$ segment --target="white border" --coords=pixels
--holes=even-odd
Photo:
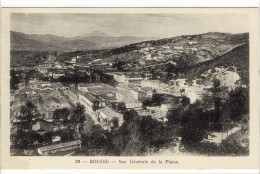
[[[120,173],[129,174],[135,174],[133,173],[142,174],[146,173],[149,174],[159,174],[167,174],[171,173],[186,174],[203,174],[208,173],[215,174],[222,173],[229,174],[233,173],[238,174],[259,174],[259,170],[251,170],[253,169],[241,170],[160,170],[114,170],[110,169],[106,170],[91,170],[87,169],[77,170],[32,170],[28,169],[30,170],[1,170],[2,174],[33,174],[37,173],[44,174],[87,174],[85,173],[98,174],[102,173],[111,174],[122,174]]]
[[[4,7],[259,7],[259,0],[1,0],[1,6]]]
[[[259,7],[259,0],[197,0],[138,0],[84,0],[72,0],[74,1],[66,0],[11,0],[1,0],[1,7]],[[1,173],[6,174],[12,174],[17,173],[17,174],[50,173],[66,174],[83,173],[105,173],[110,174],[125,173],[129,174],[136,173],[189,173],[251,173],[259,173],[259,170],[1,170]]]

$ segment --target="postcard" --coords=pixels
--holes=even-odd
[[[2,16],[1,85],[1,169],[7,169],[259,169],[259,8],[254,8],[4,8],[1,12]]]

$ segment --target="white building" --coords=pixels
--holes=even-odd
[[[170,80],[171,85],[173,85],[177,86],[181,88],[186,87],[188,86],[187,79],[177,79],[175,80]]]
[[[127,84],[132,82],[133,81],[139,81],[143,80],[143,76],[142,78],[141,75],[128,74],[120,73],[114,73],[113,76],[116,81],[120,83],[125,83]]]
[[[76,63],[77,59],[77,57],[73,57],[71,60],[71,62]]]
[[[116,93],[116,98],[117,102],[124,102],[126,105],[126,109],[138,109],[142,107],[142,102],[140,102],[135,98],[138,98],[138,96],[135,96],[134,98],[134,94],[133,94],[128,90],[118,90]]]
[[[64,143],[56,144],[48,146],[41,147],[37,149],[37,150],[40,155],[45,155],[43,156],[54,154],[60,152],[64,152],[74,150],[82,148],[81,147],[82,142],[79,140],[75,140],[77,141],[73,141]]]
[[[36,104],[40,113],[42,114],[44,119],[47,120],[52,120],[53,114],[53,112],[57,109],[67,108],[70,109],[71,107],[71,106],[66,100],[63,96],[57,97],[47,96],[45,96],[37,100],[39,101],[38,103],[40,104]]]
[[[113,76],[116,81],[120,83],[125,83],[126,82],[126,78],[124,74],[114,73],[114,75]]]
[[[77,104],[75,103],[79,102],[79,93],[81,93],[77,90],[72,88],[71,89],[65,90],[64,93],[70,100],[72,103]]]
[[[123,122],[123,114],[117,112],[113,110],[107,106],[106,107],[99,109],[96,111],[96,115],[98,119],[101,123],[102,126],[108,129],[109,129],[114,126],[113,119],[117,119],[118,121],[118,126],[121,126]]]
[[[86,107],[86,112],[90,113],[94,113],[93,108],[93,106],[96,101],[99,102],[99,107],[105,107],[105,102],[99,99],[90,93],[86,93],[83,95],[84,94],[79,94],[79,102]]]
[[[159,120],[157,121],[161,121],[166,122],[167,120],[167,115],[168,111],[171,107],[171,105],[167,104],[162,104],[161,106],[151,107],[147,107],[147,110],[143,110],[143,111],[139,113],[144,116],[145,115],[151,115],[152,117],[153,118]]]
[[[142,102],[140,102],[136,100],[125,100],[124,103],[125,101],[126,109],[141,109],[142,107]]]
[[[169,93],[171,92],[169,86],[167,84],[163,83],[158,80],[144,80],[142,81],[141,82],[141,86],[144,87],[148,87],[152,89],[152,90],[156,90],[159,93]]]
[[[193,90],[189,88],[186,88],[184,92],[183,91],[183,95],[189,98],[190,99],[190,103],[192,104],[196,102],[196,101],[201,99],[201,96],[199,95]]]
[[[184,48],[183,46],[174,46],[174,49],[181,50],[185,49]]]
[[[78,90],[84,92],[89,92],[88,89],[89,85],[87,84],[79,83],[78,86]]]
[[[151,79],[152,78],[152,74],[151,73],[148,73],[144,74],[144,79],[147,80]]]
[[[196,44],[198,42],[194,41],[190,41],[187,43],[192,44]]]
[[[152,58],[151,54],[147,54],[144,58],[147,60],[152,60]]]
[[[64,72],[59,71],[55,71],[53,72],[49,72],[49,76],[55,79],[59,79],[58,78],[65,75]]]

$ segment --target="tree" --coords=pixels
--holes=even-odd
[[[220,126],[221,112],[222,112],[221,108],[222,102],[221,104],[221,99],[218,97],[214,97],[214,101],[215,115],[215,120],[216,128],[219,129],[220,129],[220,128],[221,124]]]
[[[186,97],[187,96],[182,96],[182,100],[181,100],[183,108],[184,107],[185,107],[190,104],[190,98]]]
[[[93,125],[91,131],[88,133],[83,133],[81,137],[82,143],[81,155],[82,154],[91,156],[99,154],[106,155],[121,155],[115,151],[114,145],[112,142],[113,138],[113,134],[110,132],[106,130],[102,129],[103,128],[99,125]]]
[[[11,76],[10,83],[10,88],[13,90],[17,90],[18,88],[19,90],[18,85],[21,81],[15,72],[16,71],[11,70],[10,75]]]
[[[182,130],[182,141],[183,145],[187,145],[192,144],[198,142],[200,142],[204,138],[206,134],[205,130],[199,129],[197,129],[190,121],[187,125],[186,123]]]
[[[156,68],[152,68],[150,72],[152,75],[152,80],[158,79],[157,78],[157,73],[155,69]]]
[[[125,112],[123,116],[124,121],[122,125],[119,128],[119,129],[114,132],[113,145],[115,146],[115,150],[120,154],[127,155],[134,155],[139,153],[140,151],[140,147],[142,146],[142,142],[141,142],[139,129],[138,118],[139,117],[137,112],[134,110],[129,110]]]
[[[25,86],[28,87],[30,79],[34,77],[36,76],[34,75],[38,72],[35,70],[31,70],[27,72],[25,76]]]
[[[183,111],[182,107],[177,107],[176,109],[168,111],[167,117],[168,121],[167,124],[170,124],[170,127],[172,127],[172,125],[181,125],[182,121],[182,113]]]
[[[111,129],[113,130],[118,128],[119,126],[119,119],[117,117],[113,117],[111,121],[112,125]]]
[[[140,124],[138,124],[138,116],[136,116],[134,112],[129,112],[127,111],[124,115],[125,117],[123,118],[127,118],[126,120],[118,130],[117,133],[113,139],[113,143],[115,147],[120,154],[125,155],[137,155],[145,151],[145,145],[142,140],[140,133]]]
[[[28,88],[29,82],[30,81],[30,77],[28,73],[26,73],[25,78],[25,84],[26,88]]]
[[[215,73],[216,71],[216,70],[213,66],[211,69],[211,73]]]
[[[118,103],[118,107],[117,105],[118,111],[120,111],[122,113],[124,113],[126,110],[126,104],[123,102]]]
[[[150,116],[142,116],[144,117],[140,117],[139,121],[140,127],[140,136],[144,145],[145,143],[147,147],[145,148],[149,148],[149,146],[156,147],[154,148],[159,148],[165,144],[165,143],[170,141],[171,140],[171,136],[166,130],[163,123],[158,121]]]
[[[213,88],[212,90],[214,103],[215,117],[215,127],[217,130],[221,129],[220,119],[221,117],[221,104],[222,106],[221,99],[221,90],[220,86],[221,88],[220,80],[216,78],[215,78],[213,82]]]
[[[100,102],[97,100],[96,99],[93,103],[92,109],[94,110],[92,111],[95,111],[99,109],[100,107]]]
[[[123,118],[124,122],[128,123],[129,122],[136,119],[139,115],[138,114],[135,110],[131,109],[131,110],[126,111],[123,116]]]
[[[221,85],[220,80],[216,78],[214,78],[213,83],[213,94],[217,94],[215,93],[219,92],[220,88],[219,88]]]
[[[158,121],[150,116],[146,116],[140,117],[137,112],[133,110],[129,110],[124,113],[124,120],[123,124],[119,128],[119,129],[115,131],[115,136],[113,139],[113,143],[115,147],[120,154],[129,155],[139,155],[145,153],[147,153],[148,149],[153,148],[159,148],[163,146],[163,145],[171,140],[171,135],[166,129],[163,123]]]
[[[28,101],[25,103],[26,104],[21,106],[20,114],[18,118],[19,119],[21,120],[21,125],[22,129],[26,130],[27,129],[31,130],[32,129],[33,121],[37,119],[38,117],[39,119],[40,113],[38,111],[37,107],[30,101]]]
[[[103,72],[99,72],[100,76],[100,79],[102,83],[108,84],[115,87],[118,83],[113,77],[114,76],[111,76],[107,74],[106,74]]]
[[[26,149],[33,146],[34,141],[39,140],[40,140],[40,135],[34,131],[30,130],[31,131],[18,130],[17,135],[14,139],[14,140],[13,144],[15,148],[22,149]]]
[[[241,120],[242,119],[244,114],[248,114],[249,110],[249,96],[248,89],[240,87],[239,87],[234,90],[232,90],[229,94],[229,99],[228,103],[230,111],[230,116],[233,121],[237,121],[237,122]]]
[[[78,103],[77,104],[75,108],[72,112],[71,117],[71,122],[73,123],[77,123],[75,124],[79,123],[83,123],[85,120],[85,107],[82,105]]]
[[[53,118],[55,122],[67,122],[68,120],[69,115],[70,117],[70,111],[66,108],[62,108],[64,109],[56,109],[53,113]]]
[[[155,92],[152,96],[151,102],[152,102],[154,106],[160,106],[165,100],[164,95],[156,93]]]
[[[166,70],[168,73],[169,74],[174,72],[175,70],[175,65],[171,63],[167,63],[166,66]]]
[[[127,63],[124,61],[118,61],[114,63],[113,62],[112,67],[118,69],[116,70],[121,71],[125,68],[122,67]]]
[[[203,110],[203,109],[195,105],[191,105],[191,106],[187,111],[183,112],[182,120],[182,124],[183,126],[181,131],[182,141],[183,145],[187,145],[199,142],[206,136],[208,124],[209,121],[207,116]]]
[[[47,132],[43,134],[42,137],[42,141],[44,144],[48,144],[52,143],[52,140],[53,132]]]
[[[150,105],[152,104],[150,99],[146,99],[142,102],[144,107],[148,106],[152,106]]]
[[[75,129],[69,128],[68,129],[62,130],[61,131],[59,134],[61,138],[61,142],[66,142],[75,140],[74,139]]]

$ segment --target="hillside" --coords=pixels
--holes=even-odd
[[[100,54],[91,54],[92,59],[101,59],[105,62],[124,61],[128,63],[135,61],[139,62],[139,66],[144,66],[150,64],[150,62],[156,62],[156,64],[166,63],[171,61],[175,63],[178,67],[185,67],[202,62],[214,59],[228,52],[234,48],[240,45],[248,42],[248,33],[238,34],[233,35],[228,33],[211,33],[213,32],[199,35],[192,35],[178,36],[176,37],[157,40],[145,41],[116,48],[104,51]],[[79,56],[83,56],[82,61],[86,63],[90,61],[89,57],[83,53]]]
[[[59,52],[56,59],[61,62],[68,61],[73,57],[80,56],[79,63],[83,64],[96,63],[97,59],[102,60],[102,63],[112,63],[122,61],[125,63],[124,69],[131,71],[156,68],[164,71],[168,68],[166,66],[170,61],[175,67],[173,72],[178,74],[180,72],[185,74],[185,71],[192,71],[193,66],[204,66],[204,62],[209,65],[213,61],[217,61],[220,57],[248,42],[249,33],[236,34],[212,32],[196,35],[186,35],[156,40],[144,41],[119,47],[93,50],[84,50],[85,47],[91,48],[98,47],[103,44],[110,43],[110,46],[129,41],[130,42],[132,37],[119,38],[107,37],[104,33],[100,33],[101,36],[97,36],[91,35],[76,37],[71,40],[67,38],[50,35],[40,36],[42,35],[31,35],[29,36],[24,34],[13,32],[13,39],[17,40],[16,37],[22,38],[14,43],[20,43],[22,44],[15,47],[28,47],[29,50],[38,48],[38,51],[30,51],[33,53],[38,52],[44,48],[48,48],[51,50],[62,50],[53,52]],[[12,51],[16,56],[11,55],[13,62],[20,62],[15,60],[20,58],[22,54],[24,61],[28,56],[22,51],[16,51]],[[65,51],[67,48],[58,47],[54,45],[60,45],[70,47],[71,51]],[[193,70],[197,72],[191,74],[198,75],[197,70]],[[83,40],[87,37],[90,41]],[[107,41],[101,41],[102,39]],[[94,42],[96,40],[100,40],[98,41]]]
[[[249,44],[247,43],[245,44],[237,47],[223,55],[213,60],[206,61],[195,65],[190,66],[182,70],[181,72],[183,77],[192,78],[197,77],[203,73],[211,69],[218,67],[229,68],[233,67],[237,67],[237,72],[241,78],[243,83],[248,84],[249,78]]]
[[[47,43],[40,40],[35,40],[34,37],[36,36],[29,37],[25,34],[16,32],[11,32],[11,50],[21,50],[26,51],[31,50],[35,50],[39,51],[44,50],[48,50],[52,51],[57,50],[61,50],[62,48],[58,46],[52,45],[51,43]]]

